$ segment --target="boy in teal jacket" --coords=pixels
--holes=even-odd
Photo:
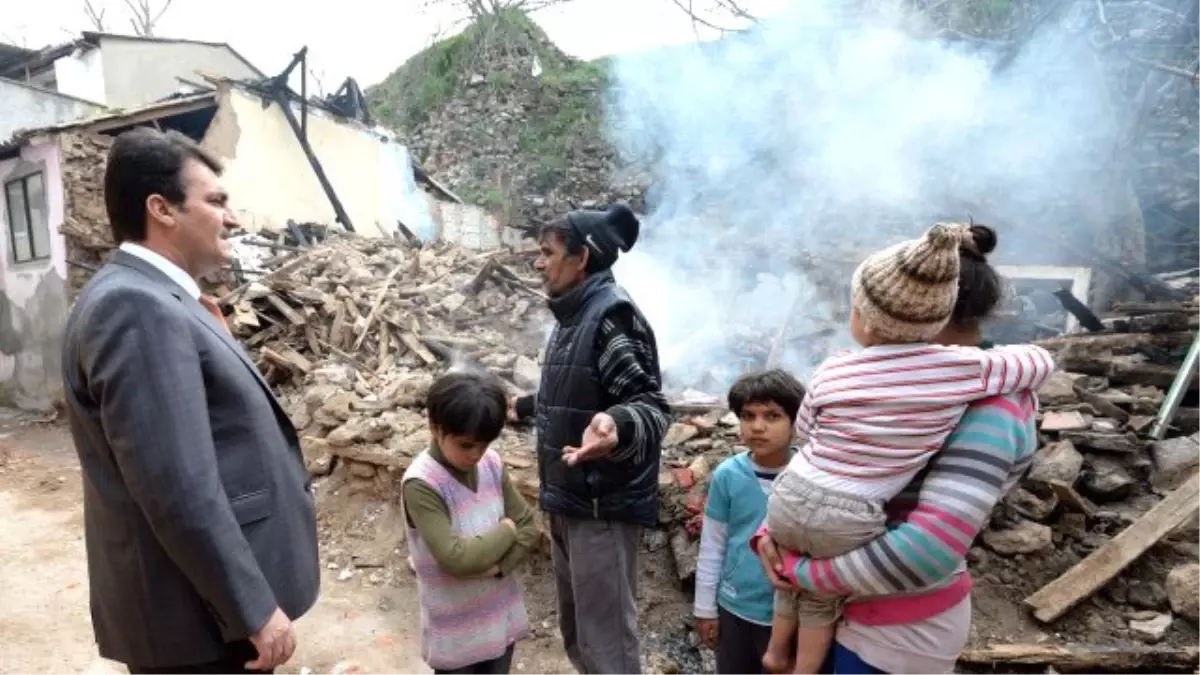
[[[805,393],[803,386],[789,373],[777,369],[741,376],[728,393],[728,406],[739,418],[742,447],[717,467],[710,480],[702,530],[695,591],[694,611],[697,632],[703,642],[716,651],[718,673],[760,673],[771,631],[774,590],[748,543],[765,518],[767,499],[773,480],[792,458],[795,420]]]

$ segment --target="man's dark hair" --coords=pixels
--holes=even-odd
[[[546,224],[541,226],[538,233],[538,242],[540,243],[552,238],[562,242],[567,254],[575,256],[581,255],[585,247],[584,241],[570,225],[566,217],[561,216]]]
[[[781,369],[768,370],[744,374],[732,386],[728,394],[728,406],[739,417],[747,404],[758,404],[775,403],[782,407],[790,420],[794,423],[806,391],[804,386],[791,374]]]
[[[461,372],[451,372],[440,377],[432,385],[427,395],[426,405],[429,422],[445,433],[457,436],[465,436],[481,442],[490,443],[499,436],[505,426],[508,406],[505,388],[497,377],[489,373]]]
[[[164,132],[148,127],[139,127],[118,135],[109,151],[104,179],[105,202],[113,238],[118,244],[127,241],[139,242],[147,238],[145,201],[152,195],[159,194],[171,204],[178,205],[183,203],[186,195],[182,172],[187,160],[199,161],[218,175],[223,171],[222,164],[215,156],[188,137],[174,130]]]

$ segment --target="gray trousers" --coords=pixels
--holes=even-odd
[[[559,622],[567,656],[578,673],[641,673],[636,603],[637,561],[642,526],[609,521],[582,520],[547,514],[550,525],[553,564],[557,589]]]

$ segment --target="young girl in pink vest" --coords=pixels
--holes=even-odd
[[[529,633],[529,626],[516,571],[535,545],[539,535],[532,510],[510,481],[499,455],[488,447],[502,432],[507,417],[507,399],[502,384],[491,374],[458,372],[445,375],[433,383],[426,400],[432,443],[415,459],[402,478],[402,501],[406,517],[409,548],[418,583],[423,658],[436,673],[509,673],[515,643]]]

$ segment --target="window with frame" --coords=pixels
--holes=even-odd
[[[43,172],[35,172],[6,182],[4,187],[9,229],[9,241],[13,261],[19,263],[50,258],[50,241]]]

